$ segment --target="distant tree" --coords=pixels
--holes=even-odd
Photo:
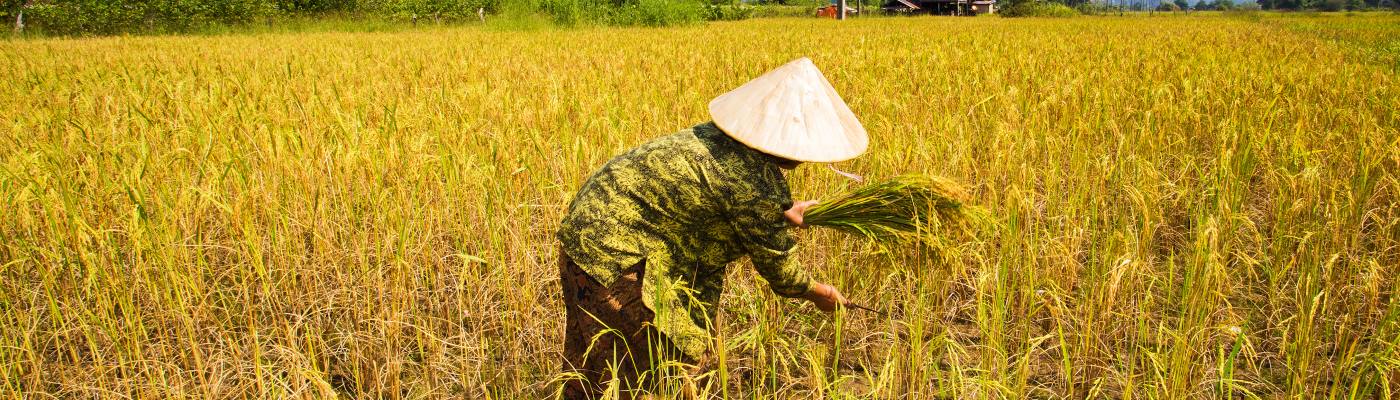
[[[1176,3],[1170,2],[1163,2],[1157,7],[1157,11],[1168,12],[1180,11],[1181,9]]]
[[[1188,0],[1174,0],[1174,4],[1177,8],[1179,10],[1184,11],[1188,10],[1190,5],[1189,4]]]
[[[1346,0],[1345,5],[1346,10],[1360,10],[1365,8],[1365,2],[1362,0]]]
[[[1315,4],[1315,8],[1317,8],[1323,11],[1334,12],[1343,10],[1346,6],[1346,0],[1323,0]]]
[[[1203,0],[1198,0],[1198,1],[1192,8],[1195,10],[1210,10],[1212,7]]]
[[[1215,8],[1219,10],[1230,10],[1235,8],[1235,3],[1231,0],[1218,0],[1215,5]]]

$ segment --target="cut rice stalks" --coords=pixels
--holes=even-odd
[[[843,194],[833,200],[820,203],[807,210],[803,221],[808,225],[826,227],[862,236],[884,245],[909,243],[913,242],[933,247],[945,247],[950,235],[971,235],[993,223],[991,216],[985,209],[967,203],[969,197],[965,189],[955,181],[941,177],[925,175],[903,175],[881,182],[865,186]]]

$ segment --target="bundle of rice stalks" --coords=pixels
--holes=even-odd
[[[984,209],[966,203],[969,197],[966,191],[960,184],[942,177],[922,175],[902,175],[889,180],[859,188],[841,195],[833,200],[823,202],[807,210],[803,221],[809,225],[827,227],[863,236],[883,244],[913,242],[943,247],[939,237],[954,233],[971,234],[974,229],[985,227],[993,221]]]

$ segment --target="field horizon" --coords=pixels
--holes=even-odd
[[[815,277],[889,316],[851,310],[831,317],[805,303],[774,296],[745,260],[730,267],[720,308],[718,380],[704,392],[710,398],[1186,398],[1393,399],[1400,383],[1400,14],[1226,16],[1216,13],[1165,18],[1097,17],[1063,19],[958,18],[766,19],[666,28],[499,29],[451,26],[387,32],[316,32],[0,40],[0,107],[7,110],[0,140],[0,398],[62,398],[549,398],[557,392],[563,327],[554,232],[579,184],[608,159],[642,142],[708,121],[708,100],[794,58],[810,57],[870,131],[870,152],[839,167],[875,180],[914,172],[956,179],[999,225],[937,257],[912,249],[882,250],[857,238],[821,228],[800,230],[801,261]],[[814,164],[788,174],[795,199],[824,199],[858,185]]]

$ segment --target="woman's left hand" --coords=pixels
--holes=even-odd
[[[805,227],[804,218],[806,210],[810,207],[819,203],[815,200],[806,200],[804,201],[796,202],[792,207],[784,212],[784,216],[792,225],[800,227]]]

